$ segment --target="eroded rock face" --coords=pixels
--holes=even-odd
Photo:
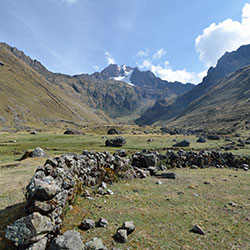
[[[19,245],[27,245],[38,241],[43,238],[50,232],[53,230],[53,225],[51,221],[51,219],[36,212],[35,212],[14,222],[11,226],[7,226],[5,237],[10,240],[13,241]]]
[[[66,231],[63,235],[59,236],[53,240],[48,249],[49,250],[83,250],[84,248],[84,244],[83,244],[81,236],[79,232],[72,230],[68,231]]]

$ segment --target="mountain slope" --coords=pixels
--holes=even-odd
[[[169,125],[174,126],[193,128],[199,128],[216,129],[224,128],[222,129],[241,128],[250,122],[250,66],[243,68],[225,78],[221,81],[207,93],[195,101],[178,117],[172,121],[171,121]]]
[[[166,123],[171,119],[185,111],[190,104],[201,96],[205,94],[222,79],[228,75],[245,66],[250,65],[250,44],[242,46],[236,51],[230,53],[226,53],[219,59],[215,68],[211,67],[208,71],[207,75],[201,83],[185,94],[180,96],[176,98],[175,102],[167,106],[166,105],[160,114],[157,109],[158,103],[150,110],[145,112],[140,118],[136,120],[136,123],[141,124],[152,124],[158,121],[163,121]]]
[[[63,91],[65,95],[74,100],[80,105],[84,105],[93,109],[98,109],[100,111],[104,111],[105,115],[114,118],[126,116],[137,117],[150,105],[152,106],[153,101],[162,99],[164,98],[171,99],[193,87],[193,84],[169,83],[156,77],[151,73],[151,77],[147,82],[144,76],[148,74],[147,72],[142,72],[137,69],[126,66],[120,66],[112,64],[99,73],[99,71],[91,75],[85,74],[71,76],[63,74],[50,72],[39,62],[37,60],[33,60],[21,51],[6,44],[1,44],[7,50],[28,65],[34,70],[45,78],[52,85]],[[136,71],[139,75],[139,82],[137,78],[136,84],[127,84],[121,81],[130,75],[131,75]],[[138,86],[143,81],[145,81],[147,87]],[[157,86],[153,86],[153,81],[157,81]]]
[[[26,63],[19,59],[9,50],[8,46],[4,44],[0,44],[0,61],[3,63],[0,66],[0,108],[1,116],[0,121],[2,125],[6,127],[14,125],[16,127],[20,127],[30,125],[47,123],[51,121],[64,120],[82,123],[91,122],[96,122],[100,123],[110,119],[104,114],[96,115],[95,112],[85,105],[81,105],[73,99],[69,98],[64,92],[55,86],[53,86],[46,79],[33,69]]]

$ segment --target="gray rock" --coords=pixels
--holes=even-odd
[[[127,232],[127,234],[131,234],[135,229],[134,222],[132,221],[128,221],[124,222],[121,229],[125,229]]]
[[[209,135],[207,138],[207,139],[212,140],[220,140],[220,136],[216,135]]]
[[[49,250],[82,250],[84,249],[84,245],[82,242],[81,236],[79,232],[72,230],[68,231],[67,231],[61,236],[59,236],[53,240],[48,249]]]
[[[132,156],[132,166],[140,168],[144,168],[155,167],[157,166],[157,156],[155,154],[151,153],[137,153],[133,155]]]
[[[55,184],[55,182],[53,179],[48,183],[46,179],[44,177],[42,180],[34,178],[30,183],[27,188],[27,198],[30,199],[34,199],[42,201],[52,199],[56,194],[60,192],[60,190],[61,190],[59,186]]]
[[[198,166],[197,165],[193,165],[189,168],[194,169],[198,169]]]
[[[196,142],[199,143],[205,143],[206,141],[207,140],[203,137],[199,137],[201,138],[198,138]]]
[[[24,250],[46,250],[47,241],[48,241],[47,237],[44,237],[44,238],[35,243],[31,245],[27,248]]]
[[[158,177],[166,179],[176,179],[176,173],[172,172],[165,172],[167,173],[162,173],[159,175],[157,175]]]
[[[107,132],[108,135],[120,134],[122,133],[115,128],[110,128]]]
[[[123,229],[118,229],[115,235],[114,236],[115,241],[120,242],[118,243],[123,243],[127,242],[127,230]]]
[[[162,185],[162,182],[159,180],[157,180],[156,183],[158,185]]]
[[[126,151],[123,149],[119,150],[118,149],[115,153],[115,155],[117,155],[121,157],[126,157],[127,155]]]
[[[32,151],[31,156],[32,157],[46,157],[46,154],[42,148],[38,147],[36,149]]]
[[[228,204],[233,207],[237,207],[237,204],[233,202],[229,202]]]
[[[99,238],[94,238],[90,240],[91,241],[86,242],[84,246],[84,250],[107,250],[107,249],[103,244],[102,240]]]
[[[192,229],[190,231],[194,233],[200,234],[201,235],[205,235],[205,233],[203,229],[198,225],[196,225],[198,224],[194,225]]]
[[[106,190],[108,195],[114,195],[114,192],[110,189],[108,189]]]
[[[78,130],[68,128],[64,133],[64,134],[71,135],[84,135],[84,133]]]
[[[173,147],[189,147],[190,146],[190,142],[187,140],[183,140],[173,145]]]
[[[86,219],[82,221],[80,226],[78,227],[82,230],[86,230],[85,231],[90,229],[95,228],[95,222],[93,220],[89,219]]]
[[[30,215],[23,217],[19,219],[9,226],[7,226],[5,237],[10,240],[18,244],[19,245],[24,245],[34,243],[40,240],[46,236],[47,234],[53,230],[53,225],[51,222],[50,218],[43,216],[40,214],[36,212],[35,212]]]
[[[100,218],[97,224],[98,224],[99,227],[104,227],[108,226],[108,221],[104,218]]]
[[[125,143],[126,145],[126,139],[124,137],[120,136],[121,137],[117,137],[112,139],[107,139],[105,143],[105,146],[116,147],[120,147],[124,145]]]

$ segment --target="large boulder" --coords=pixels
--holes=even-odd
[[[23,217],[19,219],[12,224],[8,226],[7,225],[5,237],[10,240],[14,242],[18,245],[28,245],[36,242],[40,240],[46,236],[47,234],[53,230],[53,225],[50,218],[41,215],[40,213],[35,212],[25,217]]]
[[[32,157],[46,157],[46,154],[42,148],[38,147],[36,149],[32,151],[31,156]]]
[[[60,187],[56,184],[55,180],[50,176],[52,178],[46,177],[42,178],[44,179],[39,179],[33,178],[27,187],[27,192],[26,196],[28,199],[29,200],[33,199],[43,201],[52,199],[53,197],[61,191]]]
[[[156,155],[152,153],[137,153],[132,156],[132,166],[140,168],[144,168],[155,167],[157,166],[157,160],[158,160]]]
[[[183,140],[179,142],[177,142],[177,143],[172,146],[174,147],[189,147],[190,146],[190,142],[187,140]]]
[[[93,238],[93,239],[85,243],[84,250],[107,250],[107,249],[103,244],[102,240],[99,238]]]
[[[68,230],[70,231],[67,231],[62,235],[55,238],[50,245],[48,249],[49,250],[82,250],[84,249],[84,245],[82,241],[81,236],[79,232],[72,230]]]
[[[64,133],[64,134],[73,135],[84,135],[84,133],[78,130],[74,129],[72,129],[68,128]]]
[[[115,128],[110,128],[107,132],[108,135],[120,134],[122,133]]]
[[[202,137],[201,137],[199,138],[198,138],[196,142],[199,143],[206,143],[206,138]]]
[[[46,153],[45,152],[42,148],[38,147],[37,148],[32,151],[33,150],[30,150],[26,151],[23,155],[19,160],[20,161],[21,161],[28,158],[33,157],[46,157]]]
[[[120,147],[124,145],[125,143],[126,145],[126,139],[124,137],[120,136],[120,137],[113,138],[111,139],[107,139],[105,143],[105,146],[118,147]]]
[[[208,138],[206,139],[213,140],[220,140],[220,136],[218,135],[210,135],[206,137]]]

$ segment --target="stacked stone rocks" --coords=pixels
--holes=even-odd
[[[238,169],[242,168],[247,165],[250,166],[250,158],[245,156],[235,155],[229,152],[220,152],[215,150],[209,151],[201,151],[197,152],[193,151],[188,151],[180,150],[176,152],[172,150],[168,150],[164,156],[166,165],[172,167],[170,168],[178,167],[180,168],[196,166],[199,168],[215,167],[220,168],[233,168]]]
[[[112,155],[107,152],[93,152],[84,151],[82,155],[72,154],[67,154],[51,159],[47,160],[44,166],[38,167],[35,174],[28,185],[26,194],[27,204],[26,208],[28,215],[18,220],[6,228],[6,238],[15,242],[15,244],[22,247],[22,249],[37,249],[36,245],[40,245],[38,249],[45,249],[49,244],[59,233],[65,208],[73,202],[77,193],[81,191],[84,186],[93,186],[103,181],[108,182],[112,181],[115,177],[120,175],[134,177],[135,173],[130,165],[129,159],[123,158],[116,154]]]
[[[150,175],[156,175],[157,170],[164,170],[165,168],[162,163],[171,168],[178,167],[189,167],[195,169],[209,167],[217,167],[221,168],[225,167],[248,170],[250,163],[250,158],[216,151],[185,151],[180,149],[177,151],[169,150],[164,154],[145,150],[132,155],[132,160],[121,157],[127,155],[122,150],[118,151],[112,156],[108,151],[103,153],[92,151],[91,152],[85,151],[80,155],[71,153],[47,160],[43,166],[37,168],[36,172],[27,187],[26,197],[27,201],[27,216],[19,219],[7,227],[6,232],[6,238],[12,241],[22,249],[30,250],[61,249],[90,249],[83,246],[79,233],[75,231],[71,231],[62,236],[58,236],[62,223],[63,216],[66,208],[74,202],[76,194],[82,192],[85,186],[91,186],[99,184],[103,182],[109,183],[116,178],[144,178]],[[76,243],[76,248],[66,248],[67,244],[71,244],[71,242]],[[88,244],[94,244],[94,242],[100,243],[98,239]],[[97,249],[106,249],[101,247]],[[124,233],[124,230],[119,233]]]

